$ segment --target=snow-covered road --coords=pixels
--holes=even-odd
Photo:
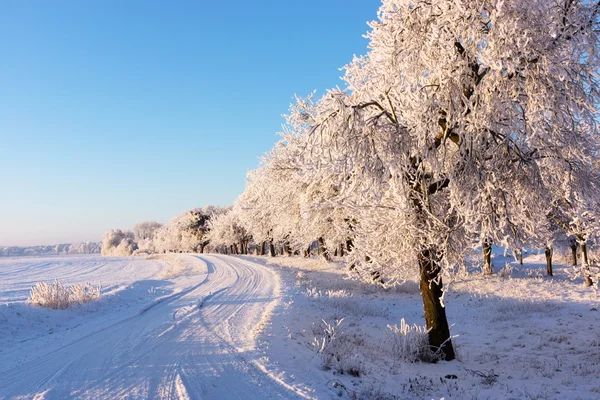
[[[303,395],[269,374],[259,365],[255,340],[258,329],[276,303],[279,290],[279,278],[272,270],[252,262],[226,256],[212,255],[195,256],[194,263],[201,263],[203,272],[183,281],[185,286],[137,306],[135,312],[121,313],[122,318],[105,319],[105,323],[88,330],[84,335],[64,334],[64,340],[45,341],[48,347],[36,351],[35,355],[0,372],[0,398],[101,398],[260,399],[295,398]],[[31,349],[24,344],[23,351]],[[8,353],[14,355],[18,349]]]

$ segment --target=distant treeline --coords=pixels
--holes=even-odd
[[[101,252],[101,243],[88,241],[86,242],[72,243],[52,245],[27,246],[23,247],[17,246],[12,246],[0,247],[0,256],[6,257],[17,256],[37,256],[48,255],[71,254],[93,254]]]

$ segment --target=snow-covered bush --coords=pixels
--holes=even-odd
[[[111,230],[104,235],[102,239],[101,252],[102,256],[129,256],[138,248],[137,244],[134,240],[134,234],[130,231],[123,231],[119,229]]]
[[[73,285],[69,287],[70,292],[69,303],[71,305],[82,304],[90,302],[99,299],[101,295],[101,289],[100,285],[95,286],[88,282],[89,283],[83,284],[79,284]]]
[[[511,278],[512,276],[513,267],[512,267],[510,263],[506,263],[504,268],[502,269],[498,272],[498,276],[504,278]]]
[[[387,344],[392,355],[397,359],[411,363],[419,361],[433,361],[436,357],[436,353],[430,349],[428,334],[429,330],[425,327],[416,324],[410,325],[405,322],[403,317],[400,322],[400,326],[394,325],[387,325],[388,331],[386,332]]]
[[[100,287],[87,283],[85,285],[79,284],[67,287],[57,280],[52,283],[39,282],[31,289],[28,303],[34,305],[52,309],[62,310],[74,305],[87,303],[100,298]]]
[[[321,361],[321,365],[323,369],[328,369],[332,368],[341,374],[348,374],[354,376],[360,376],[363,372],[363,362],[356,351],[356,347],[360,339],[341,331],[342,318],[331,324],[323,319],[320,324],[313,326],[313,331],[316,336],[313,341],[313,348],[319,356]]]

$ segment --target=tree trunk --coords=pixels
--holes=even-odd
[[[545,252],[547,268],[547,275],[549,276],[553,276],[552,265],[552,259],[553,251],[551,247],[547,246],[546,245]]]
[[[572,242],[570,246],[572,254],[572,266],[576,266],[577,264],[577,242],[575,241],[573,242]]]
[[[334,250],[334,257],[337,257],[338,255],[338,250],[337,246]]]
[[[290,246],[288,241],[285,241],[284,244],[285,250],[288,256],[292,256],[292,250]]]
[[[236,243],[234,243],[233,246],[234,254],[238,255],[239,254],[238,249],[238,247]]]
[[[266,241],[263,241],[260,246],[260,250],[259,254],[260,256],[264,256],[265,254],[266,245]]]
[[[433,350],[440,352],[443,360],[449,361],[455,358],[447,320],[445,310],[440,301],[442,294],[442,281],[436,252],[433,250],[423,250],[419,255],[420,279],[420,285],[421,293],[424,305],[424,310],[426,325],[429,330],[429,343]]]
[[[350,252],[352,250],[353,246],[353,240],[349,238],[346,241],[346,248],[347,252]]]
[[[590,276],[589,271],[588,259],[587,250],[587,246],[585,240],[581,239],[580,238],[580,243],[582,259],[582,267],[583,273],[585,280],[586,286],[590,287],[594,284]]]
[[[269,243],[270,252],[270,256],[273,257],[277,256],[276,255],[275,253],[275,249],[272,238]]]
[[[319,249],[319,255],[323,256],[327,262],[328,260],[329,262],[330,258],[329,253],[327,248],[326,247],[323,237],[319,237],[318,241]]]
[[[484,275],[492,275],[493,273],[491,258],[492,248],[491,242],[487,239],[486,238],[483,242],[482,248],[484,261]]]
[[[519,253],[519,257],[520,265],[523,265],[523,249],[520,249]]]
[[[340,243],[339,248],[339,256],[342,257],[344,256],[344,244],[342,243]]]

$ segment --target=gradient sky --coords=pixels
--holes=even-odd
[[[129,228],[138,221],[153,220],[165,222],[177,214],[193,207],[230,204],[243,191],[246,172],[258,165],[258,157],[272,147],[294,94],[303,95],[341,85],[339,68],[366,51],[366,22],[375,19],[379,0],[186,1],[111,0],[97,1],[0,1],[0,245],[50,244],[99,239],[110,228]]]

